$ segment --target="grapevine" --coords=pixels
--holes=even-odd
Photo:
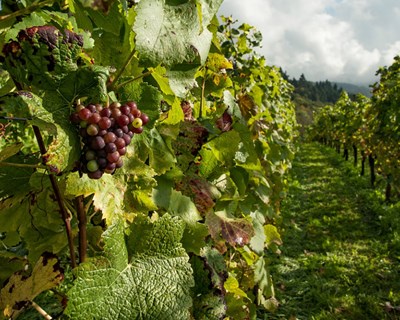
[[[345,160],[348,160],[348,149],[353,148],[354,165],[358,166],[358,159],[357,154],[359,153],[361,161],[361,175],[365,174],[365,165],[367,158],[370,170],[370,181],[372,187],[383,183],[385,187],[385,197],[387,202],[392,201],[391,196],[393,190],[397,194],[400,189],[398,163],[399,150],[398,110],[396,102],[398,98],[398,86],[393,86],[391,79],[399,74],[399,57],[395,57],[393,64],[377,71],[381,77],[379,82],[374,85],[371,99],[358,94],[353,100],[344,92],[334,106],[325,106],[316,116],[315,123],[310,129],[311,137],[329,145],[335,146],[338,153],[343,146]]]
[[[237,25],[233,18],[221,17],[221,25],[216,16],[222,0],[200,1],[41,1],[26,0],[11,5],[6,2],[0,43],[2,47],[0,61],[4,76],[0,86],[0,135],[7,138],[0,141],[0,264],[8,267],[0,272],[0,279],[33,293],[23,297],[6,285],[0,291],[0,318],[29,318],[32,304],[39,312],[72,319],[114,319],[117,314],[122,318],[163,319],[247,319],[275,309],[277,305],[267,261],[271,255],[278,254],[279,234],[275,225],[286,186],[286,175],[294,154],[293,139],[296,134],[294,107],[290,98],[292,87],[282,78],[278,69],[269,65],[253,51],[261,42],[261,34],[248,24]],[[64,300],[54,302],[54,292]],[[57,305],[58,311],[51,314],[51,305]],[[62,266],[49,271],[51,265]]]

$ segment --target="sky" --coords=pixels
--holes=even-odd
[[[389,66],[392,62],[394,56],[400,54],[400,0],[224,0],[218,15],[231,16],[240,23],[247,23],[257,28],[263,35],[262,48],[258,51],[261,55],[265,56],[269,65],[277,65],[287,72],[290,77],[298,78],[303,73],[308,81],[330,81],[345,82],[355,84],[370,85],[377,81],[376,72],[380,66]]]

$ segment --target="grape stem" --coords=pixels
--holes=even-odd
[[[4,22],[10,20],[19,16],[28,14],[42,7],[53,4],[54,0],[46,0],[35,4],[33,4],[29,7],[24,8],[22,9],[6,15],[0,16],[0,22]]]
[[[37,168],[48,169],[48,167],[44,165],[38,164],[24,164],[18,163],[4,162],[0,162],[0,167],[4,166],[8,166],[24,168],[31,168],[35,169]]]
[[[87,234],[86,230],[87,224],[87,218],[86,213],[84,209],[84,198],[82,195],[75,198],[75,205],[77,212],[78,223],[79,235],[79,255],[80,263],[81,263],[85,262],[87,253]]]
[[[48,175],[58,204],[60,209],[60,213],[66,230],[71,261],[71,267],[73,268],[77,267],[77,265],[74,247],[72,231],[71,224],[71,218],[68,213],[64,203],[62,194],[59,188],[55,175],[51,173]],[[45,155],[47,151],[39,128],[36,126],[32,126],[36,139],[38,143],[41,154]],[[43,160],[43,165],[45,165],[44,158]]]
[[[153,72],[153,70],[149,70],[151,71],[148,71],[136,77],[130,79],[114,87],[115,90],[117,90],[122,87],[141,78],[145,77],[152,74]]]
[[[12,121],[25,121],[32,120],[32,118],[26,118],[14,117],[0,116],[0,119]]]
[[[110,90],[114,90],[115,87],[114,84],[117,83],[117,82],[122,75],[125,70],[130,63],[133,58],[136,51],[135,52],[135,48],[130,54],[122,67],[117,74],[113,81],[110,83],[109,88]]]

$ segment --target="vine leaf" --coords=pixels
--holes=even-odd
[[[216,1],[202,0],[194,2],[189,0],[179,1],[147,0],[141,0],[136,8],[137,16],[132,30],[136,33],[136,46],[141,58],[144,62],[154,66],[161,64],[161,63],[173,70],[168,76],[173,90],[179,96],[183,96],[185,90],[194,86],[195,82],[193,81],[194,75],[198,67],[205,63],[210,47],[213,36],[207,27],[213,17],[217,12],[222,1],[220,0]],[[201,10],[197,9],[201,6]]]
[[[273,312],[278,306],[278,302],[275,297],[274,289],[273,285],[273,281],[269,271],[268,272],[267,264],[264,258],[260,257],[254,266],[254,280],[257,285],[257,304],[263,306],[267,310]]]
[[[57,120],[59,117],[56,112],[52,113],[46,109],[41,98],[30,92],[20,91],[19,92],[10,94],[2,98],[0,102],[1,112],[12,117],[16,117],[27,118],[29,123],[36,126],[42,131],[47,133],[52,139],[47,147],[48,151],[45,156],[46,164],[53,166],[53,169],[58,172],[72,166],[74,161],[79,158],[79,154],[80,146],[77,134],[70,128],[66,127],[68,120],[68,108],[66,113],[62,112],[66,118],[62,122]]]
[[[204,33],[212,35],[208,30],[205,30],[199,35],[200,25],[198,14],[194,1],[181,1],[180,4],[158,0],[143,0],[137,6],[137,17],[133,29],[136,34],[136,46],[141,55],[142,59],[156,65],[163,63],[168,66],[171,66],[188,62],[198,65],[206,59],[211,41],[211,39],[204,40]]]
[[[96,10],[100,10],[106,13],[107,13],[112,5],[115,1],[116,0],[78,0],[83,6],[92,8],[92,9]],[[120,2],[126,3],[125,2],[124,0]]]
[[[23,145],[22,143],[15,143],[15,144],[4,147],[1,151],[0,149],[0,161],[3,161],[16,154],[20,151]]]
[[[232,246],[243,246],[249,243],[251,239],[254,235],[254,229],[252,224],[250,220],[244,219],[236,219],[227,217],[221,212],[211,213],[211,212],[207,214],[206,222],[209,228],[212,238],[217,240],[220,239],[220,236]]]
[[[46,253],[37,261],[30,276],[26,277],[20,272],[14,273],[9,279],[7,284],[1,289],[0,296],[0,309],[3,309],[4,316],[8,317],[12,317],[14,313],[31,301],[40,293],[55,287],[64,279],[63,272],[55,255],[48,253]]]
[[[77,279],[68,294],[69,300],[65,313],[73,319],[158,319],[185,320],[189,318],[189,309],[192,303],[190,295],[190,289],[194,284],[191,267],[188,261],[188,257],[180,242],[185,225],[179,219],[165,215],[152,223],[147,217],[139,217],[131,227],[129,236],[125,238],[122,221],[110,226],[104,235],[105,250],[103,255],[81,265],[77,271]]]
[[[155,175],[155,171],[144,163],[134,155],[133,148],[133,144],[128,147],[128,155],[124,162],[124,166],[117,172],[113,175],[104,175],[101,179],[97,180],[89,179],[86,174],[79,178],[78,173],[69,174],[66,183],[66,195],[73,197],[81,195],[87,196],[94,194],[93,200],[95,208],[102,211],[103,217],[109,225],[122,217],[124,217],[130,220],[136,212],[148,211],[157,209],[153,201],[152,190],[155,184],[153,177]]]

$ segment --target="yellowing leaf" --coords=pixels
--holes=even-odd
[[[241,289],[239,288],[239,284],[236,278],[235,278],[231,275],[230,275],[224,284],[224,288],[225,288],[227,292],[232,293],[238,296],[247,298],[247,294]]]
[[[217,53],[210,53],[208,57],[207,67],[211,70],[215,72],[218,72],[223,69],[233,69],[233,65],[230,61],[226,59],[224,55]]]
[[[241,111],[244,116],[247,117],[252,116],[250,115],[255,114],[255,108],[256,106],[252,98],[247,94],[243,94],[238,96],[238,103]]]
[[[59,265],[57,258],[51,254],[44,254],[38,261],[34,267],[32,273],[29,277],[24,276],[21,272],[14,273],[9,279],[8,283],[3,287],[0,293],[0,307],[3,311],[4,316],[8,317],[12,317],[15,312],[23,307],[27,303],[33,300],[36,296],[45,291],[57,286],[63,279],[63,272]]]

